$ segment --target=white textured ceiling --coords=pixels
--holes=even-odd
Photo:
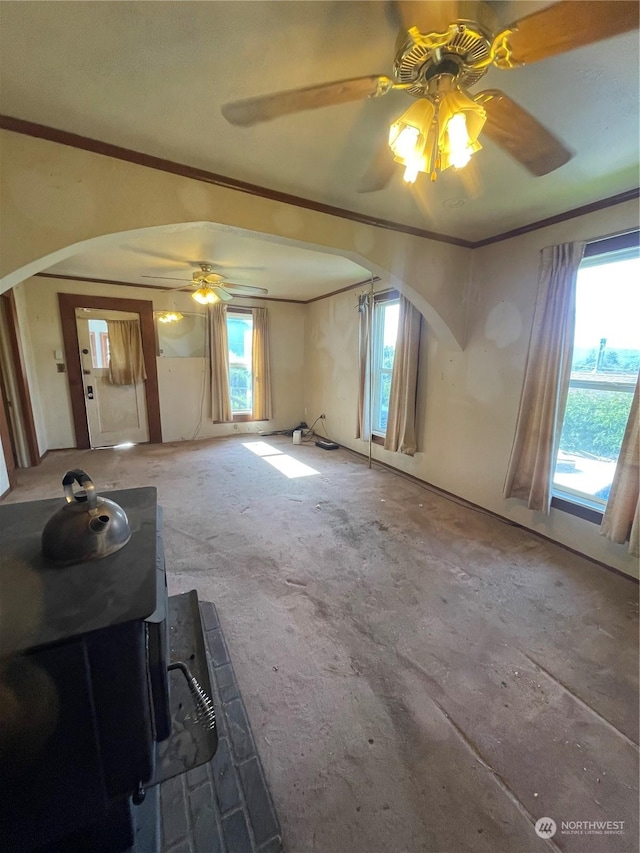
[[[637,31],[512,71],[490,70],[474,91],[498,86],[550,128],[575,155],[565,167],[538,179],[487,140],[465,171],[443,173],[434,185],[423,175],[412,188],[402,183],[400,166],[390,185],[379,193],[357,194],[357,184],[391,123],[412,101],[400,91],[378,100],[351,103],[288,116],[246,130],[229,125],[220,114],[221,105],[230,100],[366,74],[391,73],[399,25],[393,2],[269,2],[42,2],[0,2],[0,112],[94,138],[323,203],[471,241],[479,240],[631,189],[638,184],[638,36]],[[492,4],[502,25],[549,3],[504,2]],[[236,266],[248,264],[242,257],[233,258]]]
[[[190,223],[179,227],[145,229],[125,235],[121,240],[105,239],[103,245],[75,255],[49,268],[46,273],[124,282],[170,289],[184,287],[189,290],[192,273],[200,271],[199,263],[211,263],[214,273],[223,275],[228,283],[267,288],[269,297],[305,301],[367,280],[370,274],[366,269],[341,256],[310,250],[207,223]]]

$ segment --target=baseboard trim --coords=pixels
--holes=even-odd
[[[389,464],[373,458],[370,464],[376,465],[446,499],[451,500],[467,508],[484,514],[510,526],[518,528],[571,553],[581,557],[602,568],[619,575],[636,584],[640,584],[640,579],[623,571],[528,527],[522,524],[472,502],[462,497],[405,472]],[[357,451],[340,443],[339,447],[367,461],[368,455]]]

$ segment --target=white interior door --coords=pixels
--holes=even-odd
[[[76,309],[76,320],[82,370],[86,412],[91,448],[108,447],[130,442],[136,443],[149,441],[149,435],[144,382],[129,386],[112,385],[108,380],[108,354],[107,319],[139,319],[137,314],[118,311],[88,310]]]

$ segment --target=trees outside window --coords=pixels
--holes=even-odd
[[[375,435],[384,436],[386,432],[390,397],[391,382],[397,334],[399,313],[399,303],[397,299],[377,302],[374,305],[373,340],[373,385],[372,430]]]
[[[252,349],[253,321],[251,313],[237,312],[227,310],[227,329],[229,353],[229,379],[232,414],[252,414],[252,392],[253,388],[252,373]]]
[[[640,366],[640,336],[638,321],[640,314],[640,261],[635,234],[635,244],[615,251],[585,256],[578,273],[576,296],[576,319],[571,377],[554,476],[554,495],[602,511],[606,505],[629,413]]]

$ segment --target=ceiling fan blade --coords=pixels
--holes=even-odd
[[[283,115],[361,99],[386,93],[392,86],[391,78],[381,75],[374,75],[329,83],[311,87],[286,91],[229,103],[222,106],[221,111],[226,120],[235,125],[247,126],[274,119]]]
[[[379,191],[385,188],[392,178],[394,173],[398,167],[389,148],[386,137],[378,147],[374,156],[367,169],[360,179],[357,188],[357,193],[367,193]]]
[[[563,0],[516,21],[494,38],[494,48],[498,48],[495,64],[502,68],[531,63],[638,28],[640,6],[636,0],[589,0],[583,3],[572,0]]]
[[[182,287],[174,288],[168,288],[164,291],[167,293],[182,292],[192,292],[190,288],[186,286],[180,286]]]
[[[540,176],[550,173],[571,160],[572,153],[549,131],[529,113],[499,90],[484,90],[473,99],[485,109],[487,118],[482,133],[503,149],[535,175]]]
[[[225,281],[226,276],[216,273],[209,273],[211,274],[204,275],[193,279],[194,283],[200,283],[214,285],[223,285]]]
[[[232,301],[233,296],[229,293],[223,287],[219,286],[211,286],[211,290],[219,297],[221,301],[228,302]]]
[[[268,290],[265,288],[253,286],[234,284],[229,282],[225,282],[224,286],[227,290],[232,291],[238,291],[239,293],[256,294],[268,294]]]
[[[120,247],[125,251],[135,254],[143,255],[149,258],[153,258],[174,264],[179,264],[181,267],[185,265],[185,261],[183,257],[175,256],[155,251],[151,249],[128,244],[124,244]]]
[[[192,283],[191,279],[186,279],[171,277],[157,276],[145,275],[140,276],[143,278],[158,279],[162,280],[179,281],[189,282]]]

